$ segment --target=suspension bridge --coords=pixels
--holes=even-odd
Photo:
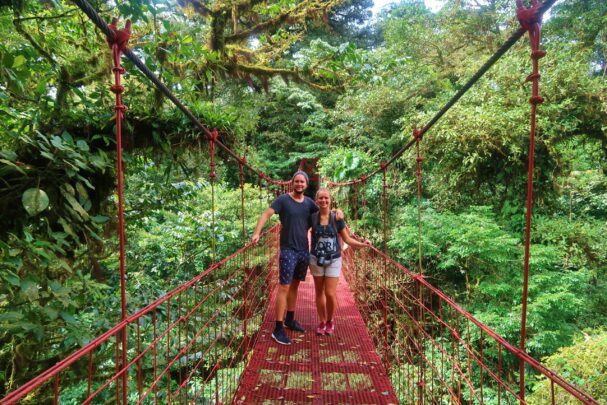
[[[256,245],[249,243],[245,229],[245,169],[258,178],[261,201],[291,190],[289,181],[276,180],[253,167],[220,141],[217,132],[203,125],[141,61],[128,47],[130,23],[118,30],[116,19],[108,26],[85,0],[75,2],[107,37],[113,53],[116,102],[117,157],[122,315],[118,324],[3,398],[0,403],[65,403],[63,396],[74,381],[86,382],[86,388],[79,394],[78,403],[197,404],[249,403],[268,404],[481,404],[572,403],[599,404],[596,400],[538,362],[525,352],[527,291],[529,275],[529,243],[531,223],[536,109],[543,100],[539,93],[539,60],[546,54],[539,48],[541,17],[555,1],[533,2],[529,8],[517,2],[520,27],[504,44],[424,127],[413,129],[413,138],[388,160],[381,162],[376,170],[351,181],[327,183],[331,188],[347,188],[353,193],[353,210],[364,209],[367,181],[378,174],[382,177],[383,246],[344,251],[344,276],[338,286],[339,308],[336,333],[332,336],[317,336],[311,331],[316,323],[312,284],[308,281],[301,284],[297,315],[309,332],[291,335],[295,343],[290,346],[275,345],[269,336],[273,326],[273,304],[279,253],[278,224],[267,230]],[[418,202],[421,195],[422,159],[419,146],[425,134],[525,33],[529,33],[533,71],[526,79],[532,83],[528,182],[520,345],[512,345],[427,281],[420,266],[412,271],[387,255],[387,169],[412,146],[416,149]],[[122,180],[121,127],[126,108],[122,101],[121,56],[126,55],[208,138],[210,149],[210,179],[214,207],[215,147],[220,148],[239,165],[243,247],[135,313],[127,314]],[[544,378],[550,386],[538,402],[527,402],[526,377]],[[422,224],[419,213],[420,258]]]

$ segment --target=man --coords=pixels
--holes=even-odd
[[[284,311],[287,310],[284,326],[295,331],[302,332],[306,331],[294,318],[294,314],[297,298],[298,289],[300,282],[305,280],[309,262],[308,223],[308,219],[311,214],[319,210],[315,202],[304,194],[309,182],[307,174],[302,171],[297,171],[292,178],[292,192],[284,194],[275,199],[270,206],[262,214],[259,219],[252,238],[252,243],[257,243],[264,225],[273,214],[279,214],[281,224],[280,243],[279,276],[279,285],[277,293],[275,313],[276,317],[276,322],[272,337],[279,344],[290,345],[291,341],[284,330],[283,323]]]

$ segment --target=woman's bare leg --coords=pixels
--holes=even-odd
[[[327,319],[326,315],[327,313],[327,308],[325,296],[325,276],[314,276],[315,291],[315,295],[317,311],[320,322],[325,322]]]
[[[326,320],[329,321],[334,320],[334,316],[336,311],[337,305],[336,290],[339,278],[337,277],[326,277],[324,283],[324,288],[326,299]]]

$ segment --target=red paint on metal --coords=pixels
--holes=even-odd
[[[264,319],[259,338],[253,349],[253,355],[242,377],[234,402],[238,404],[265,403],[330,404],[337,403],[360,404],[381,404],[398,403],[394,390],[355,303],[349,288],[344,280],[339,281],[337,291],[339,307],[336,317],[336,332],[331,336],[317,336],[314,332],[318,322],[315,306],[313,279],[308,275],[307,281],[300,283],[296,316],[306,329],[304,334],[287,331],[294,343],[289,346],[277,345],[270,336],[274,326],[274,312],[275,293]]]
[[[545,52],[539,49],[542,15],[540,12],[541,3],[537,0],[532,0],[532,6],[528,8],[523,6],[522,0],[517,0],[517,16],[522,27],[528,31],[532,51],[531,56],[533,68],[532,74],[527,77],[527,80],[532,82],[532,95],[530,99],[531,107],[528,170],[526,211],[525,243],[522,306],[521,322],[520,345],[521,352],[525,350],[529,271],[530,247],[530,238],[533,198],[533,178],[537,104],[544,102],[543,98],[539,94],[539,59],[545,56]],[[524,403],[525,393],[525,364],[521,359],[519,369],[519,394],[521,403]]]
[[[122,93],[125,89],[121,84],[121,75],[126,72],[121,66],[120,61],[122,53],[128,43],[131,32],[131,21],[127,20],[125,28],[121,30],[117,30],[117,18],[113,18],[110,27],[114,33],[114,39],[108,38],[108,42],[112,50],[114,66],[112,70],[114,74],[114,84],[111,89],[115,94],[116,129],[117,175],[118,211],[119,228],[120,276],[121,283],[120,287],[121,295],[121,318],[124,322],[127,316],[126,293],[125,246],[124,213],[123,188],[122,145],[122,122],[123,116],[127,109],[122,102]],[[125,367],[127,356],[127,342],[126,329],[121,330],[121,366],[116,362],[116,371]],[[127,378],[125,372],[122,379],[122,402],[126,404],[127,396]],[[118,402],[118,383],[116,387],[117,399]]]
[[[394,261],[375,248],[361,250],[347,249],[344,255],[344,274],[352,288],[361,314],[369,326],[369,331],[384,360],[389,359],[388,367],[400,403],[425,403],[461,402],[478,403],[491,402],[496,392],[498,402],[524,401],[519,394],[517,384],[502,374],[502,352],[508,353],[509,361],[520,360],[559,387],[562,393],[571,395],[566,399],[586,404],[599,404],[593,398],[565,381],[555,373],[547,369],[523,351],[512,345],[460,307],[443,293],[429,284],[423,276],[412,272]],[[387,297],[389,310],[389,344],[387,353],[384,342],[383,313],[384,309],[383,296]],[[387,260],[387,272],[383,271]],[[438,360],[434,353],[441,355]],[[488,351],[493,358],[487,357]]]
[[[88,368],[88,378],[93,389],[83,392],[81,397],[73,400],[85,404],[99,402],[116,387],[114,402],[123,403],[120,381],[126,376],[131,386],[136,390],[138,383],[138,363],[150,365],[150,369],[142,373],[142,393],[138,403],[151,403],[150,393],[154,395],[154,403],[166,403],[184,396],[183,389],[192,389],[201,383],[208,386],[218,379],[221,389],[219,393],[220,403],[228,403],[237,385],[236,379],[221,377],[222,373],[237,366],[236,361],[242,366],[246,361],[246,348],[242,334],[242,304],[237,305],[231,300],[223,300],[209,313],[217,283],[213,283],[214,273],[222,272],[221,282],[240,303],[246,295],[248,306],[248,341],[255,341],[259,324],[268,304],[267,291],[274,289],[277,258],[270,255],[277,255],[278,227],[273,227],[263,235],[258,245],[248,244],[220,262],[212,265],[200,274],[119,323],[84,347],[0,400],[1,404],[14,404],[27,395],[45,398],[49,395],[56,395],[57,401],[64,389],[69,388],[67,378],[64,383],[58,378],[61,373],[80,373]],[[141,341],[141,347],[128,353],[128,361],[123,363],[120,355],[121,333],[124,329],[131,333],[128,339]],[[254,268],[247,270],[242,268],[244,253],[254,258]],[[214,353],[220,354],[211,370],[206,369],[205,362]],[[202,398],[205,390],[201,389],[195,393],[200,400],[192,399],[193,403],[212,400],[208,397]],[[191,291],[201,291],[194,303],[188,298]],[[120,365],[112,375],[107,375],[108,368]],[[165,350],[165,355],[157,356],[158,344]],[[215,323],[219,323],[216,334],[212,333]],[[171,390],[178,381],[182,382],[176,390]],[[198,348],[195,358],[191,353],[194,347]],[[183,339],[184,329],[188,327],[187,338]],[[55,391],[53,381],[59,386]],[[189,327],[195,324],[191,333]]]

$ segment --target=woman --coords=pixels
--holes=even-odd
[[[316,304],[320,323],[316,330],[317,335],[331,335],[335,330],[334,316],[337,304],[336,289],[341,270],[341,244],[339,236],[349,245],[355,247],[369,246],[369,242],[362,243],[351,237],[349,233],[344,220],[336,220],[335,213],[331,212],[331,198],[329,190],[321,187],[316,194],[316,202],[320,211],[310,215],[309,224],[312,231],[312,248],[310,256],[310,268],[315,282]]]

